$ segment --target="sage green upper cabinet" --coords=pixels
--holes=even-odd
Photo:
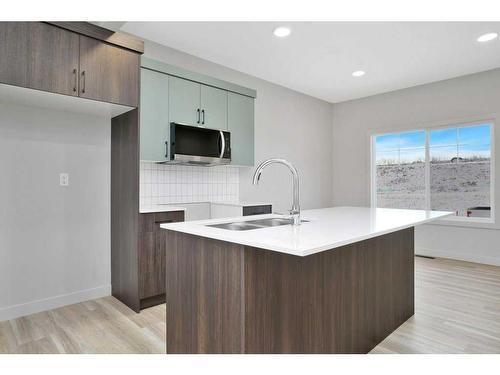
[[[140,130],[140,160],[161,162],[166,160],[166,143],[169,139],[169,76],[165,74],[147,69],[141,68],[141,89]]]
[[[227,130],[227,121],[228,99],[228,92],[225,90],[201,84],[201,126],[214,129]]]
[[[141,160],[164,162],[168,151],[164,142],[169,141],[171,122],[220,130],[228,130],[231,134],[231,164],[241,166],[254,166],[254,99],[257,95],[254,90],[198,73],[185,70],[181,68],[142,56],[141,61],[142,70],[141,81]]]
[[[243,166],[254,166],[254,98],[230,92],[228,94],[228,129],[231,134],[231,164]]]
[[[227,130],[227,91],[188,80],[172,76],[169,77],[169,94],[170,122],[199,126],[210,128]]]
[[[169,76],[169,94],[170,122],[173,122],[190,125],[199,125],[200,123],[201,112],[200,103],[200,84],[192,81],[172,76]]]

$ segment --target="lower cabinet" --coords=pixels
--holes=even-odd
[[[261,205],[243,204],[219,203],[211,203],[211,219],[219,218],[223,218],[245,216],[257,215],[268,214],[272,213],[272,205],[268,204]]]
[[[272,213],[272,205],[261,205],[257,206],[243,206],[242,209],[242,215],[245,216],[268,214]]]
[[[139,223],[139,247],[138,252],[139,282],[139,296],[141,309],[165,302],[166,258],[166,253],[167,247],[165,230],[160,228],[160,224],[175,222],[184,221],[184,211],[175,211],[173,212],[164,212],[140,214]]]

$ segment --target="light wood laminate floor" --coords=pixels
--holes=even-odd
[[[451,260],[416,258],[416,314],[406,322],[374,349],[371,353],[500,353],[500,267],[487,266]],[[9,321],[0,322],[0,353],[165,353],[165,305],[157,306],[136,314],[112,297],[108,297],[60,308]]]
[[[500,267],[443,259],[426,259],[417,257],[415,265],[416,276],[415,281],[415,315],[408,320],[374,349],[371,353],[500,353]]]

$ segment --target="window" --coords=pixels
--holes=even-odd
[[[442,210],[455,212],[456,216],[478,218],[491,218],[492,195],[491,166],[491,155],[492,123],[483,123],[452,127],[418,130],[406,132],[383,134],[373,136],[373,186],[372,199],[375,207]]]

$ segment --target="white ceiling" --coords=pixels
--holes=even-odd
[[[476,41],[477,36],[490,31],[500,32],[500,22],[291,22],[287,23],[269,22],[128,22],[121,26],[122,30],[167,46],[330,102],[344,101],[500,67],[500,38],[483,44]],[[293,32],[289,37],[281,39],[273,36],[273,29],[280,25],[290,26]],[[351,73],[356,70],[365,70],[367,75],[359,78],[352,77]]]

